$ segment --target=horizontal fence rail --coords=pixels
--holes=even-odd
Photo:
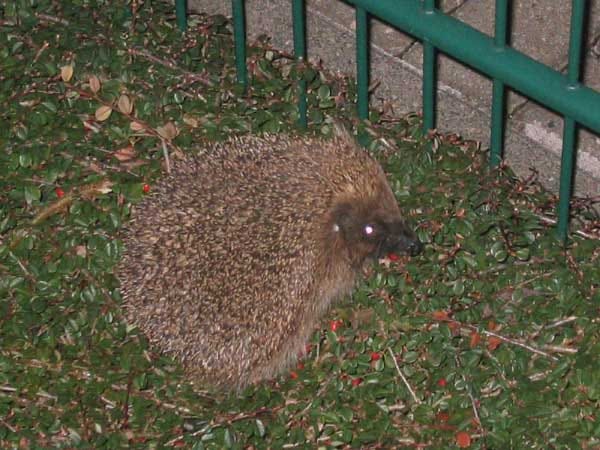
[[[511,88],[564,116],[563,150],[561,165],[557,234],[564,242],[567,236],[578,124],[600,134],[600,93],[580,83],[582,44],[586,10],[590,8],[587,0],[572,0],[568,71],[565,75],[507,45],[508,16],[509,0],[496,0],[495,17],[495,35],[491,37],[436,9],[436,0],[343,0],[356,7],[357,103],[358,118],[368,119],[369,50],[368,21],[369,14],[422,41],[424,47],[423,58],[423,125],[425,133],[435,127],[435,110],[437,51],[442,52],[491,78],[493,82],[490,133],[490,164],[495,167],[502,160],[506,115],[505,108],[506,86]],[[238,74],[238,80],[246,86],[245,49],[244,0],[232,0]],[[291,0],[295,56],[299,62],[305,61],[305,0]],[[306,127],[306,83],[299,82],[299,124]],[[176,0],[178,14],[186,0]]]
[[[543,64],[508,46],[496,46],[494,39],[462,22],[435,9],[426,11],[418,0],[376,0],[347,0],[347,2],[363,8],[371,14],[426,42],[431,44],[444,53],[468,65],[493,78],[499,79],[513,88],[556,111],[595,131],[600,133],[600,93],[578,83],[574,83],[561,73]],[[584,5],[585,0],[573,1]]]

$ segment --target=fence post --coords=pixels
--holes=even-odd
[[[356,34],[356,43],[357,87],[357,111],[359,119],[366,120],[369,118],[369,55],[368,48],[369,44],[368,29],[368,15],[364,8],[358,6],[355,8]]]
[[[245,22],[244,0],[232,0],[232,17],[233,15],[235,53],[237,80],[246,90],[248,82],[247,77],[246,54]]]
[[[436,49],[431,42],[424,38],[423,43],[423,134],[426,136],[430,130],[435,129],[436,117],[435,113],[436,93]],[[434,13],[436,0],[425,0],[423,6],[425,14]]]
[[[307,112],[306,81],[303,76],[304,64],[306,60],[306,48],[305,25],[305,4],[304,0],[293,0],[292,5],[293,32],[294,48],[294,54],[296,59],[296,63],[299,70],[298,91],[298,123],[301,128],[307,128]]]
[[[567,238],[570,210],[570,201],[573,184],[573,170],[576,153],[575,148],[577,137],[577,124],[573,118],[564,116],[563,139],[563,144],[561,160],[561,169],[559,195],[558,216],[557,234],[559,239],[564,242]],[[570,31],[569,57],[567,77],[570,84],[569,88],[577,89],[581,86],[579,84],[581,68],[582,40],[584,25],[586,2],[585,0],[573,0],[572,5]]]
[[[493,82],[490,145],[490,165],[495,168],[500,164],[502,157],[504,143],[505,123],[505,84],[500,80],[494,77]],[[507,42],[507,36],[508,0],[496,0],[495,7],[495,33],[494,40],[495,50],[500,52],[505,49]]]
[[[176,13],[176,17],[178,26],[181,31],[187,31],[187,0],[175,0]]]

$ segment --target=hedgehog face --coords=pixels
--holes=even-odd
[[[417,255],[422,249],[422,244],[411,229],[407,226],[397,209],[390,214],[389,210],[378,208],[370,209],[366,206],[354,205],[347,203],[342,203],[335,208],[333,216],[334,220],[333,231],[339,236],[354,262],[360,265],[370,259],[378,259],[391,253]]]

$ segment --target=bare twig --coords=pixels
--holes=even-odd
[[[37,52],[33,60],[33,64],[35,64],[41,56],[44,51],[49,47],[49,44],[46,40]]]
[[[282,408],[283,406],[272,408],[263,408],[247,413],[241,413],[228,417],[220,418],[214,421],[210,425],[210,429],[219,428],[240,421],[256,418],[262,415],[271,414]],[[184,434],[181,434],[172,439],[165,444],[166,448],[173,445],[184,438]],[[204,428],[191,434],[194,437],[204,434],[208,431]]]
[[[165,161],[166,170],[169,175],[171,172],[171,168],[169,154],[166,144],[165,139],[161,139],[163,154]]]
[[[422,404],[420,400],[416,395],[414,391],[408,382],[408,381],[402,372],[397,362],[397,360],[391,348],[389,347],[388,346],[388,350],[391,357],[394,362],[397,371],[403,382],[407,388],[413,399],[415,403],[420,404]]]
[[[465,383],[467,393],[471,402],[474,417],[477,422],[478,427],[482,435],[485,436],[485,431],[482,426],[478,408],[478,401],[475,397],[472,392],[472,385],[464,373],[460,375]],[[455,361],[458,367],[462,369],[462,365],[459,357],[455,354]]]
[[[585,232],[581,230],[573,230],[572,233],[588,239],[599,240],[600,236],[599,236],[595,234]],[[557,220],[549,217],[538,214],[535,214],[536,216],[540,221],[540,222],[548,224],[555,225],[557,224]]]
[[[38,281],[28,269],[24,263],[22,262],[20,258],[11,251],[9,253],[10,257],[14,259],[14,260],[20,268],[29,282],[35,285]],[[19,242],[24,235],[15,232],[14,239]],[[11,248],[14,248],[13,244],[11,241]]]
[[[548,370],[546,371],[533,374],[528,377],[531,381],[539,381],[543,379],[552,373],[552,370]]]
[[[12,426],[3,419],[0,419],[0,423],[6,427],[11,433],[17,433],[17,429],[16,428]]]
[[[531,352],[545,357],[550,359],[554,361],[558,361],[558,358],[548,353],[528,344],[519,341],[514,339],[508,338],[492,331],[481,329],[476,326],[470,324],[466,324],[451,318],[436,318],[428,316],[437,322],[442,322],[453,323],[461,327],[463,327],[476,332],[481,333],[489,337],[494,337],[502,341],[525,349]]]
[[[569,347],[565,347],[553,345],[545,345],[544,348],[550,351],[557,353],[576,354],[578,351],[578,349]]]
[[[127,388],[125,396],[125,400],[123,403],[122,414],[123,418],[121,424],[121,429],[127,429],[129,426],[129,418],[130,414],[129,409],[130,397],[132,389],[133,384],[134,372],[130,369],[128,376]]]
[[[134,47],[129,49],[128,52],[133,55],[140,56],[152,62],[177,71],[182,73],[189,77],[191,81],[197,81],[207,86],[212,87],[213,83],[208,79],[204,77],[199,74],[189,71],[178,66],[172,61],[165,60],[151,54],[148,50]]]
[[[101,180],[101,181],[78,187],[76,191],[75,190],[70,193],[65,194],[65,196],[57,200],[41,210],[34,218],[31,223],[32,226],[37,225],[58,212],[67,208],[76,198],[93,199],[101,194],[105,194],[111,191],[112,182],[108,180]]]
[[[86,269],[81,270],[82,275],[86,278],[89,283],[99,289],[106,301],[106,304],[109,304],[113,306],[118,306],[117,302],[114,300],[104,286]]]
[[[174,444],[175,444],[184,439],[184,435],[182,434],[180,435],[179,435],[169,441],[165,443],[165,446],[166,448],[174,446]]]
[[[70,206],[74,199],[73,193],[67,193],[61,198],[51,203],[47,206],[42,209],[34,218],[31,223],[33,226],[37,225],[42,222],[49,217],[60,211],[65,210]]]
[[[568,323],[570,323],[578,319],[578,317],[576,316],[572,316],[565,318],[545,326],[545,329],[549,329],[557,327],[559,327]]]
[[[464,325],[470,328],[487,336],[492,336],[504,342],[517,346],[521,347],[529,351],[540,355],[553,360],[554,361],[558,361],[558,358],[548,353],[538,349],[532,346],[507,337],[501,335],[491,331],[485,330],[480,330],[476,327],[471,325]]]
[[[40,391],[42,390],[38,391],[36,395],[41,398],[49,399],[55,401],[59,400],[57,396],[44,391]]]
[[[70,23],[67,19],[57,17],[42,13],[36,13],[35,16],[42,21],[50,22],[68,26],[70,25]]]

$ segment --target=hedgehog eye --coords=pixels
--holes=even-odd
[[[367,224],[364,228],[364,232],[366,236],[373,236],[375,233],[375,228],[373,225]]]

